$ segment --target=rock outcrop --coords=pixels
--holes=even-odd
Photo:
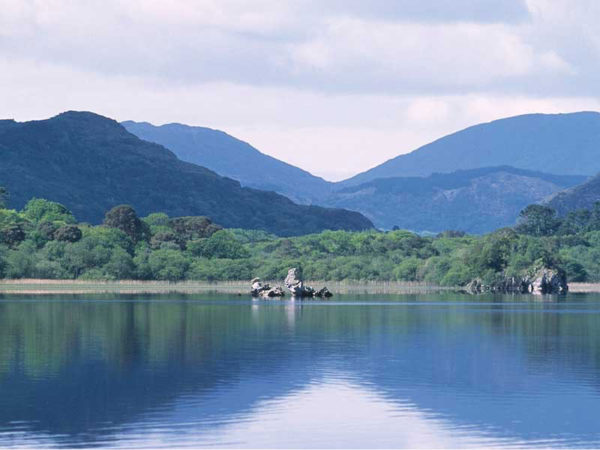
[[[532,293],[537,294],[566,294],[568,291],[568,286],[565,272],[561,270],[544,268],[544,269],[539,270],[531,281]]]
[[[302,279],[301,271],[296,268],[289,269],[284,283],[286,287],[294,297],[300,298],[313,297],[330,298],[333,294],[325,287],[317,291],[313,287],[305,285]]]
[[[293,297],[300,298],[329,298],[333,296],[326,286],[318,290],[304,284],[300,270],[292,267],[288,272],[287,276],[284,282],[285,286],[289,290]],[[255,278],[251,280],[251,295],[254,297],[273,298],[278,297],[284,297],[285,293],[282,287],[278,286],[272,287],[267,283],[263,284],[259,278]]]
[[[482,280],[478,278],[473,280],[466,285],[464,290],[471,294],[479,294],[484,292],[514,294],[532,294],[536,295],[557,294],[565,294],[569,291],[565,272],[559,269],[543,268],[537,271],[533,276],[513,277],[506,277],[488,284],[484,284]]]
[[[268,283],[263,284],[259,278],[255,278],[250,282],[252,283],[251,290],[251,295],[254,297],[263,297],[267,298],[280,297],[284,297],[285,294],[282,288],[278,286],[272,288]]]
[[[329,291],[327,287],[323,287],[323,288],[315,292],[314,295],[315,297],[324,298],[329,298],[333,296],[333,294]]]

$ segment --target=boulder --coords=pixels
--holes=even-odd
[[[327,287],[323,287],[323,288],[315,292],[314,295],[316,297],[325,298],[329,298],[333,296],[333,294],[329,291]]]
[[[292,296],[300,297],[304,296],[305,290],[303,280],[302,282],[300,271],[296,268],[292,268],[288,270],[288,273],[284,281],[286,288],[291,292]]]
[[[488,284],[484,284],[481,279],[475,279],[468,283],[463,289],[470,294],[477,294],[485,292],[512,294],[534,294],[538,295],[551,294],[565,294],[569,291],[565,272],[560,269],[541,268],[537,271],[533,277],[526,276],[518,277],[505,277]]]
[[[272,288],[268,283],[263,284],[259,278],[254,278],[251,282],[251,295],[254,297],[266,297],[270,298],[275,297],[282,297],[285,295],[283,289],[278,286]]]
[[[260,294],[261,297],[269,298],[278,297],[282,297],[285,295],[283,290],[281,287],[277,286],[276,287],[261,291]]]
[[[543,268],[536,273],[531,282],[532,287],[531,292],[538,295],[551,294],[566,294],[568,291],[568,286],[565,271],[554,269]]]
[[[478,279],[474,279],[467,284],[464,289],[467,293],[474,294],[479,294],[483,292],[484,288],[484,286],[481,280],[477,278]]]
[[[311,287],[304,284],[300,270],[296,268],[290,268],[284,282],[285,286],[291,293],[293,297],[303,298],[310,297],[315,297],[328,298],[332,296],[331,292],[325,287],[318,291]]]

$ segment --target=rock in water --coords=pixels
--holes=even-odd
[[[531,282],[533,294],[566,294],[568,291],[568,286],[565,272],[560,270],[544,268],[538,271]]]
[[[534,294],[538,295],[553,294],[566,294],[568,291],[568,286],[564,270],[558,269],[542,268],[537,271],[533,277],[528,275],[517,277],[504,277],[489,284],[483,284],[482,280],[478,279],[473,280],[464,287],[465,291],[472,294],[477,294],[485,292],[512,294]]]
[[[333,294],[329,291],[327,287],[323,287],[323,288],[314,293],[315,298],[316,297],[325,298],[329,298],[333,296]]]
[[[301,298],[310,297],[330,298],[333,294],[325,287],[317,291],[312,287],[304,285],[300,270],[296,268],[289,269],[284,283],[286,287],[292,294],[292,296]]]
[[[282,297],[285,295],[283,290],[281,287],[277,286],[276,287],[261,291],[260,296],[263,297],[271,298],[276,297]]]
[[[305,290],[304,286],[299,269],[295,268],[290,268],[284,282],[286,288],[290,291],[293,296],[297,297],[301,297],[305,296]]]
[[[270,297],[268,298],[277,297],[282,297],[285,295],[283,289],[278,286],[271,288],[268,283],[263,284],[259,278],[254,278],[251,282],[251,295],[254,297]]]

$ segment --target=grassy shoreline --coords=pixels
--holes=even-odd
[[[184,294],[207,293],[250,294],[250,282],[245,280],[235,281],[217,281],[213,282],[197,281],[181,281],[177,282],[161,281],[120,280],[116,281],[60,280],[29,279],[17,279],[13,280],[0,280],[0,294],[71,294],[120,293],[141,294],[164,293],[180,293]],[[306,281],[308,285],[319,287],[326,286],[335,294],[411,294],[447,291],[453,290],[453,288],[437,286],[421,282],[400,282],[312,281]],[[266,281],[272,285],[281,285],[282,282]]]
[[[177,293],[186,294],[217,293],[241,295],[249,294],[250,282],[245,280],[235,281],[217,281],[213,282],[199,281],[180,281],[176,282],[162,281],[121,280],[113,281],[63,280],[29,279],[0,280],[0,294],[16,294],[33,295],[56,294],[95,294],[104,293],[127,294],[146,294]],[[334,294],[413,294],[458,291],[459,287],[443,287],[421,282],[390,282],[374,281],[370,282],[348,281],[307,281],[307,284],[317,287],[327,286]],[[570,293],[593,293],[600,292],[600,283],[569,283]],[[281,282],[269,281],[271,285],[281,285]]]

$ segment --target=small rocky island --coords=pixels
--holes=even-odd
[[[475,279],[466,285],[465,289],[468,293],[477,294],[488,292],[497,293],[546,295],[549,294],[566,294],[568,291],[567,279],[564,270],[551,268],[543,268],[536,271],[532,276],[510,277],[506,277],[494,282],[486,284],[480,279]]]
[[[296,268],[290,268],[284,282],[284,284],[291,294],[292,298],[329,298],[334,295],[325,287],[317,290],[310,286],[305,285],[300,270]],[[264,283],[258,278],[254,278],[251,282],[251,294],[253,297],[274,298],[281,298],[285,296],[283,288],[279,286],[271,287],[268,283]]]

